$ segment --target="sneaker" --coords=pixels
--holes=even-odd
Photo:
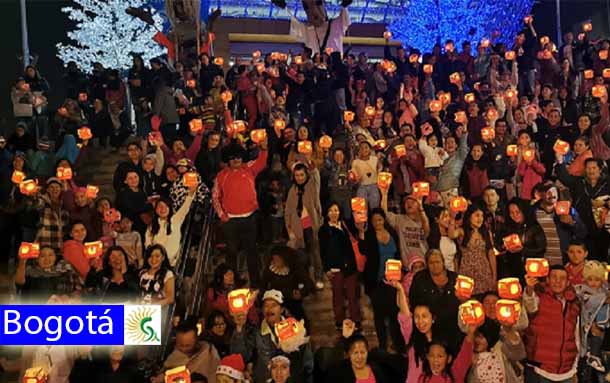
[[[594,369],[599,372],[603,373],[605,372],[605,368],[602,361],[600,357],[595,356],[587,352],[586,357],[586,363]]]
[[[324,283],[321,281],[317,281],[315,284],[316,289],[319,290],[323,290],[324,288]]]

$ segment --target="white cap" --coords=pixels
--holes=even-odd
[[[274,300],[281,305],[282,303],[283,305],[283,295],[280,291],[273,289],[272,290],[268,290],[264,293],[262,301],[266,301],[264,300],[270,299]]]

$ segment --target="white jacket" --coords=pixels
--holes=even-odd
[[[421,138],[419,141],[419,149],[425,159],[425,168],[432,168],[441,167],[446,159],[448,158],[448,154],[440,147],[433,148],[428,145],[425,138]]]

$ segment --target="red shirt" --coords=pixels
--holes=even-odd
[[[574,265],[570,263],[568,263],[565,267],[566,270],[568,274],[568,279],[571,285],[584,284],[585,282],[583,275],[584,265],[584,263],[580,265]]]

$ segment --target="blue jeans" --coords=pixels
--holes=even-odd
[[[379,190],[377,184],[372,184],[368,185],[360,185],[357,190],[357,196],[364,198],[367,202],[367,206],[369,210],[371,209],[380,207],[380,201],[381,199]]]

